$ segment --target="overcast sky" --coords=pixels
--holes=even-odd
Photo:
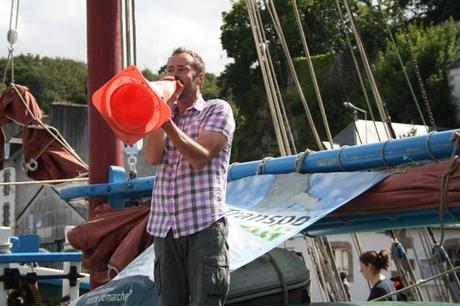
[[[225,64],[230,61],[223,50],[220,41],[220,27],[222,23],[221,12],[231,9],[231,0],[136,0],[137,63],[141,69],[148,68],[155,72],[163,65],[173,49],[179,46],[183,46],[195,50],[203,57],[207,67],[207,71],[217,74],[223,71]],[[86,61],[86,0],[20,0],[18,28],[19,38],[14,46],[15,54],[26,53],[38,54],[41,56],[62,57]],[[0,0],[0,57],[6,57],[8,53],[6,35],[9,27],[11,0]]]

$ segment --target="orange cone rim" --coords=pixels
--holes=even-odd
[[[119,139],[128,144],[133,144],[147,134],[154,130],[159,128],[163,123],[167,121],[171,114],[169,107],[165,103],[174,92],[176,88],[175,82],[168,82],[169,86],[161,85],[161,92],[152,89],[148,82],[135,66],[129,66],[117,74],[94,93],[92,97],[93,104],[109,125]]]

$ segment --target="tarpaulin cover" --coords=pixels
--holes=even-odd
[[[269,251],[318,220],[367,190],[385,178],[389,174],[384,172],[358,172],[354,173],[339,173],[260,175],[229,182],[226,201],[229,227],[230,270],[235,270]],[[153,268],[155,255],[152,246],[134,260],[112,280],[106,284],[92,291],[74,303],[78,305],[135,305],[143,297],[146,305],[158,305],[153,288]],[[109,212],[94,220],[92,225],[88,223],[81,225],[78,233],[73,233],[69,240],[73,246],[78,247],[73,239],[85,240],[83,244],[99,245],[99,247],[116,247],[121,241],[114,232],[117,227],[116,223],[128,223],[128,215],[115,217],[119,212]],[[111,236],[112,246],[100,244],[105,238],[92,236],[92,230]],[[137,242],[123,239],[127,249],[137,250]],[[119,230],[125,233],[127,229],[120,225]],[[140,215],[138,220],[145,220]],[[130,212],[138,216],[137,212]],[[97,260],[93,255],[92,259]],[[118,256],[122,256],[121,251]]]
[[[25,167],[24,168],[27,176],[33,179],[38,180],[68,179],[77,177],[88,172],[88,167],[76,154],[65,141],[56,129],[42,123],[42,119],[43,115],[35,99],[27,87],[19,85],[13,84],[4,91],[0,98],[0,170],[3,169],[4,147],[5,137],[1,126],[9,122],[13,122],[23,127],[22,137]]]
[[[439,161],[439,162],[401,169],[395,171],[386,179],[358,197],[335,211],[329,216],[334,217],[356,215],[364,215],[378,213],[385,213],[418,210],[436,208],[440,208],[441,188],[442,177],[448,170],[450,161]],[[457,159],[454,163],[455,171],[450,175],[447,193],[447,207],[451,208],[460,207],[460,166]]]
[[[439,208],[442,177],[446,174],[450,161],[438,162],[395,170],[391,173],[362,172],[310,174],[259,175],[230,182],[228,186],[227,199],[228,208],[227,213],[230,226],[231,264],[232,271],[270,249],[321,218],[332,216],[349,216],[402,211],[416,211],[431,208]],[[154,305],[158,299],[145,291],[152,292],[153,276],[153,248],[149,248],[129,265],[114,279],[107,284],[85,295],[77,305],[135,305],[136,299],[145,298]],[[460,167],[456,167],[449,177],[447,200],[447,207],[460,207]],[[458,161],[453,164],[458,165]]]
[[[90,270],[91,280],[91,287],[94,288],[106,283],[127,265],[153,242],[153,237],[148,234],[145,229],[146,227],[150,203],[145,203],[139,206],[117,210],[113,210],[110,205],[104,203],[95,207],[88,222],[77,226],[70,231],[67,236],[72,246],[83,251],[83,256],[82,265],[86,268]],[[110,276],[109,272],[116,272]]]

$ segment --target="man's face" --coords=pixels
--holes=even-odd
[[[198,73],[194,70],[193,66],[194,60],[190,54],[186,53],[180,53],[169,57],[167,65],[167,74],[175,77],[182,83],[184,87],[181,94],[179,98],[182,97],[187,97],[192,95],[195,93],[199,93],[199,89],[203,81],[204,77],[203,73]]]

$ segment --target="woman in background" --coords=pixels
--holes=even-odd
[[[372,286],[369,297],[368,297],[367,301],[369,301],[385,295],[392,292],[396,291],[394,286],[390,279],[387,279],[383,273],[383,270],[388,270],[390,263],[390,254],[388,250],[382,249],[380,252],[372,251],[365,252],[360,255],[360,272],[367,280],[371,282]],[[395,294],[384,299],[386,301],[397,301],[397,297]]]

